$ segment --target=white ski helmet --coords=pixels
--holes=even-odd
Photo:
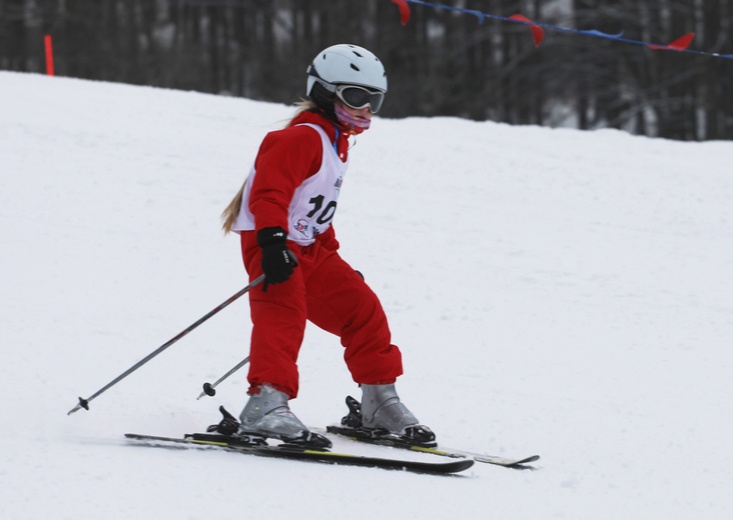
[[[362,47],[350,44],[338,44],[325,49],[317,55],[307,69],[307,95],[320,106],[324,101],[333,102],[335,91],[338,85],[356,85],[384,93],[387,93],[387,78],[383,64],[372,52]],[[319,86],[323,87],[327,92],[322,91]]]

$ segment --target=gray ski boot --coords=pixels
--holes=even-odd
[[[373,385],[361,384],[363,395],[360,409],[361,415],[361,426],[366,430],[371,430],[376,433],[381,432],[387,437],[391,437],[397,440],[411,444],[420,444],[425,445],[434,444],[435,435],[427,426],[421,425],[417,419],[400,400],[394,384],[386,385]]]
[[[330,440],[324,436],[310,431],[290,410],[288,404],[289,399],[288,395],[265,384],[257,387],[258,393],[250,394],[250,398],[240,415],[239,435],[248,436],[256,435],[266,438],[279,439],[289,444],[312,447],[320,449],[329,448],[333,445]]]

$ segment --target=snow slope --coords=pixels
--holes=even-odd
[[[731,516],[733,324],[733,142],[684,143],[630,136],[616,131],[579,132],[472,122],[450,118],[377,120],[355,145],[335,224],[344,254],[381,296],[407,368],[398,385],[404,401],[447,445],[511,456],[540,453],[539,470],[521,472],[477,464],[461,477],[441,477],[253,458],[218,452],[179,451],[129,446],[121,436],[126,431],[175,435],[200,429],[217,420],[219,403],[237,414],[245,400],[245,371],[222,384],[216,397],[196,400],[203,383],[213,381],[248,354],[249,317],[245,299],[237,302],[91,403],[91,411],[65,412],[246,285],[236,239],[220,234],[218,216],[244,178],[264,133],[283,126],[293,107],[198,94],[0,71],[0,286],[1,346],[0,517],[13,519],[230,518],[462,518],[678,519],[723,518]],[[308,424],[324,425],[337,421],[345,411],[343,397],[359,394],[344,367],[337,338],[310,328],[301,355],[302,391],[292,408]],[[380,448],[356,447],[371,455]]]

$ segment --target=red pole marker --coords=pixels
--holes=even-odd
[[[47,34],[44,37],[45,50],[46,64],[46,72],[48,76],[54,76],[54,69],[53,50],[52,39],[51,35]]]

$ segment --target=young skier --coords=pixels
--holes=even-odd
[[[290,410],[288,401],[297,397],[299,381],[297,362],[307,320],[340,337],[347,367],[362,390],[360,432],[373,436],[388,436],[417,444],[434,444],[435,435],[404,406],[395,389],[395,379],[403,373],[400,349],[392,344],[388,322],[377,296],[365,283],[363,277],[342,259],[332,224],[347,163],[350,137],[369,129],[372,115],[380,110],[387,90],[387,77],[381,61],[371,52],[355,45],[339,44],[321,51],[307,69],[307,101],[300,103],[300,109],[285,129],[266,134],[245,184],[223,214],[224,230],[240,234],[243,260],[251,281],[264,273],[266,281],[249,292],[252,324],[248,400],[240,416],[239,433],[325,447],[332,445],[328,439],[309,430]]]

